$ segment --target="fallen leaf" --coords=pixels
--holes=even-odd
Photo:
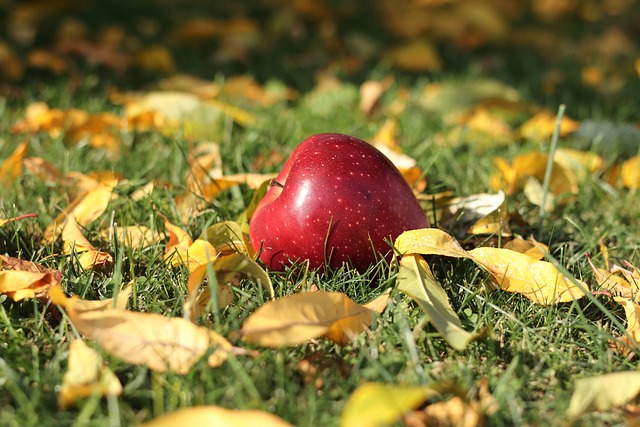
[[[637,302],[640,300],[640,280],[636,280],[631,273],[626,270],[621,268],[608,270],[596,267],[589,255],[587,258],[597,283],[600,289],[610,292],[615,296],[618,296],[630,301]],[[629,275],[629,277],[624,277]]]
[[[506,291],[519,293],[525,296],[535,303],[546,305],[572,301],[584,297],[589,290],[588,285],[583,282],[579,282],[579,286],[573,283],[572,279],[561,274],[552,263],[544,261],[538,261],[524,254],[501,248],[480,247],[469,251],[474,261],[485,269],[493,276],[494,282]]]
[[[547,246],[536,241],[531,237],[527,240],[526,240],[519,236],[518,236],[504,244],[504,248],[517,252],[522,253],[536,260],[540,260],[544,259],[544,251],[548,252],[548,248]]]
[[[187,252],[193,241],[187,232],[186,232],[179,227],[174,225],[164,216],[164,221],[165,229],[169,235],[169,240],[165,248],[164,257],[165,262],[173,266],[177,266],[188,262]]]
[[[433,403],[428,405],[423,409],[416,412],[418,417],[424,426],[454,427],[477,427],[485,425],[485,421],[477,402],[468,402],[458,396],[454,396],[453,398],[443,401]]]
[[[106,182],[98,184],[95,188],[79,196],[70,203],[67,207],[45,230],[43,239],[47,242],[52,242],[62,233],[65,223],[69,217],[73,217],[79,225],[85,227],[102,215],[106,209],[110,201],[116,198],[116,194],[112,192],[118,181],[114,179]]]
[[[64,375],[61,387],[58,396],[58,407],[63,410],[67,409],[81,399],[95,395],[102,396],[117,396],[121,394],[123,390],[120,382],[116,376],[106,365],[98,353],[94,350],[87,346],[85,342],[79,339],[71,341],[68,362],[68,368]]]
[[[130,297],[134,286],[134,281],[131,281],[117,293],[114,297],[98,300],[94,300],[76,299],[75,302],[74,308],[77,312],[92,311],[98,311],[112,308],[116,308],[125,310],[128,306]]]
[[[575,388],[567,412],[567,416],[571,419],[575,420],[590,410],[607,411],[625,404],[636,398],[640,392],[640,372],[636,371],[623,371],[597,376],[577,379],[575,383]]]
[[[346,344],[351,337],[358,334],[371,324],[374,312],[369,309],[354,302],[341,292],[319,292],[295,294],[268,302],[262,306],[246,319],[241,330],[244,339],[262,346],[276,348],[301,344],[317,337],[323,336],[339,344]]]
[[[50,269],[42,265],[33,262],[11,257],[0,255],[0,294],[5,294],[16,302],[26,298],[45,298],[50,288],[59,285],[62,278],[62,274],[59,270]]]
[[[486,100],[504,100],[510,102],[519,102],[521,97],[518,91],[514,88],[494,79],[472,79],[460,81],[451,79],[443,82],[428,84],[425,88],[422,96],[419,100],[421,106],[427,110],[443,113],[459,112],[463,112]]]
[[[396,239],[395,246],[401,254],[409,254],[438,255],[459,258],[466,258],[471,259],[491,274],[496,284],[506,291],[521,293],[536,304],[551,304],[572,301],[583,297],[585,291],[589,291],[587,283],[580,282],[579,286],[573,283],[573,279],[563,276],[551,263],[544,261],[538,261],[526,255],[503,248],[480,247],[467,252],[449,234],[434,228],[406,231]]]
[[[536,114],[523,124],[520,126],[519,133],[522,138],[538,141],[549,140],[553,134],[556,126],[557,119],[556,115],[546,110],[543,110]],[[580,123],[566,116],[563,116],[560,126],[559,136],[564,137],[576,131],[579,127]]]
[[[177,425],[194,426],[240,427],[250,425],[263,427],[292,427],[292,425],[278,417],[267,412],[256,410],[236,410],[213,406],[198,406],[189,408],[180,409],[169,414],[158,417],[149,422],[143,424],[142,427],[173,427]]]
[[[370,80],[366,81],[360,85],[360,106],[359,104],[360,111],[367,115],[371,115],[374,111],[379,103],[379,101],[384,92],[390,87],[393,82],[393,77],[389,76],[380,81]]]
[[[224,221],[215,224],[207,228],[207,229],[201,238],[211,243],[218,253],[225,255],[236,253],[246,254],[253,257],[255,254],[251,245],[242,231],[240,226],[237,222],[231,221]]]
[[[348,399],[341,416],[340,427],[380,427],[394,424],[406,413],[418,407],[428,399],[439,394],[427,386],[410,386],[390,385],[375,383],[366,383],[359,386]]]
[[[204,262],[193,269],[190,274],[188,281],[188,293],[185,305],[185,317],[194,321],[204,312],[210,301],[211,295],[211,286],[217,286],[219,308],[224,308],[233,301],[233,294],[227,285],[235,285],[239,278],[248,278],[256,282],[264,288],[272,299],[275,294],[271,280],[265,270],[252,259],[244,254],[232,253]],[[209,268],[215,276],[215,284],[210,284],[202,293],[198,294],[202,283],[209,273]]]
[[[386,54],[384,60],[394,66],[400,69],[413,72],[438,71],[442,69],[442,61],[436,48],[429,40],[423,39],[417,39],[399,46],[393,49]]]
[[[477,235],[485,234],[507,236],[511,235],[505,195],[504,191],[500,191],[496,194],[482,193],[464,197],[459,197],[448,199],[441,205],[442,209],[439,222],[441,228],[449,229],[462,227],[468,234]]]
[[[433,275],[427,263],[418,255],[406,255],[402,257],[396,283],[398,290],[412,298],[424,311],[429,321],[453,348],[457,350],[462,350],[472,341],[480,336],[465,331],[458,316],[451,307],[446,293]]]
[[[139,225],[131,226],[117,227],[114,233],[112,228],[102,231],[102,237],[108,240],[114,239],[117,242],[119,246],[135,249],[143,249],[158,243],[161,239],[160,234],[145,226]]]
[[[24,141],[16,147],[14,151],[0,166],[0,183],[6,187],[8,186],[12,186],[16,179],[22,174],[23,166],[23,162],[28,146],[28,141]]]
[[[65,220],[61,235],[62,240],[64,245],[63,252],[68,255],[75,255],[80,265],[84,270],[104,267],[112,264],[113,260],[111,255],[105,252],[99,251],[87,240],[74,217],[70,216]]]
[[[625,161],[622,165],[620,173],[622,180],[624,186],[631,189],[636,189],[640,188],[640,158],[636,155]]]
[[[213,347],[215,349],[208,359],[208,365],[214,367],[223,363],[233,348],[227,340],[213,331],[196,325],[182,318],[169,318],[159,314],[135,312],[116,308],[83,311],[76,309],[78,297],[68,298],[57,288],[49,291],[53,302],[65,308],[70,321],[80,333],[95,341],[103,351],[128,363],[145,366],[154,371],[161,372],[173,372],[184,375]]]

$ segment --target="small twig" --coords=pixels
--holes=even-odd
[[[556,120],[556,123],[550,146],[548,159],[546,167],[543,185],[543,191],[539,214],[539,221],[538,240],[542,241],[542,230],[545,218],[546,218],[546,201],[550,183],[551,176],[553,168],[555,153],[558,143],[561,125],[565,110],[565,105],[561,104],[558,109]]]

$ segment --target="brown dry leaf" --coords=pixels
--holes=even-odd
[[[407,254],[439,255],[460,258],[469,258],[485,269],[493,276],[494,282],[506,291],[521,293],[535,303],[545,305],[575,300],[584,296],[584,292],[590,290],[585,282],[581,282],[579,286],[574,284],[575,280],[564,276],[550,262],[538,261],[526,255],[503,248],[480,247],[467,252],[449,234],[434,228],[406,231],[396,239],[395,246],[400,253]]]
[[[49,288],[59,285],[63,275],[60,271],[47,268],[39,264],[33,262],[11,257],[0,255],[0,294],[5,294],[16,302],[26,298],[46,298]]]
[[[28,67],[37,69],[48,70],[57,75],[61,75],[69,70],[69,64],[65,58],[55,52],[44,49],[34,49],[29,52],[26,59],[26,63]]]
[[[385,61],[398,68],[413,72],[438,71],[442,69],[442,62],[436,48],[429,40],[423,39],[417,39],[406,43],[388,52],[385,56]]]
[[[556,115],[546,110],[543,110],[533,116],[520,127],[519,132],[520,137],[527,139],[538,141],[549,140],[554,132],[557,120]],[[579,127],[580,123],[564,115],[561,122],[559,136],[564,137],[576,131]]]
[[[112,179],[99,184],[93,189],[80,195],[70,203],[67,207],[45,230],[43,239],[47,242],[51,242],[59,236],[68,218],[73,216],[79,225],[85,227],[104,213],[110,201],[117,197],[113,190],[117,184],[118,180]]]
[[[72,215],[65,220],[61,235],[64,246],[63,252],[68,255],[74,254],[77,258],[80,265],[84,270],[104,267],[112,264],[113,260],[110,254],[99,251],[89,242],[83,234],[78,223]]]
[[[28,146],[28,141],[24,141],[18,145],[14,151],[0,166],[0,184],[7,186],[13,185],[16,179],[22,174],[23,168],[23,162]]]
[[[252,426],[269,427],[293,427],[293,426],[275,415],[259,410],[236,410],[213,406],[198,406],[194,407],[181,409],[166,415],[161,416],[153,420],[142,425],[142,427],[174,427],[178,425],[189,426],[209,426],[232,427]]]
[[[202,283],[209,273],[214,274],[218,293],[218,307],[223,308],[232,303],[234,296],[228,285],[236,285],[240,278],[248,278],[260,284],[269,294],[269,298],[273,299],[275,294],[271,280],[265,270],[251,258],[246,255],[238,253],[233,253],[215,258],[211,258],[192,269],[188,281],[188,294],[184,309],[186,318],[194,320],[202,314],[210,303],[212,283],[199,294],[198,293]]]
[[[375,383],[366,383],[361,385],[352,393],[343,410],[340,421],[340,427],[380,427],[394,424],[401,419],[402,415],[407,413],[419,406],[430,398],[439,395],[435,390],[427,386],[411,386],[391,385]]]
[[[117,396],[122,394],[122,385],[114,373],[107,367],[99,354],[94,350],[86,345],[84,341],[76,339],[71,342],[70,346],[68,362],[68,368],[64,375],[58,398],[58,407],[63,410],[67,409],[81,399],[95,395],[104,396]]]
[[[355,303],[344,294],[337,292],[319,292],[295,294],[268,302],[262,306],[245,321],[241,331],[244,339],[262,346],[276,348],[301,344],[317,337],[323,336],[337,343],[343,345],[349,342],[350,337],[357,335],[370,325],[373,319],[374,311]]]
[[[59,288],[51,289],[50,295],[55,304],[64,307],[71,322],[79,332],[96,342],[106,353],[119,358],[128,363],[145,366],[157,372],[173,372],[184,375],[214,346],[214,352],[209,356],[208,364],[214,368],[225,361],[229,352],[233,351],[232,345],[224,338],[213,331],[196,325],[182,318],[171,318],[153,313],[143,313],[114,308],[83,311],[77,309],[77,297],[67,298]]]
[[[624,186],[631,189],[636,189],[640,188],[640,158],[636,155],[627,160],[623,163],[620,171],[620,175]]]

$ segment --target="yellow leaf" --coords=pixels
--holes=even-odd
[[[446,201],[444,214],[439,223],[459,227],[466,227],[469,234],[498,234],[504,236],[511,236],[511,231],[509,225],[509,218],[507,210],[505,193],[500,191],[496,194],[482,193],[464,197],[453,198]]]
[[[622,165],[620,173],[622,180],[624,186],[631,189],[636,189],[640,188],[640,158],[636,155],[625,161]]]
[[[14,151],[0,166],[0,183],[6,186],[11,186],[22,173],[23,167],[23,162],[28,146],[28,141],[24,141],[16,147]]]
[[[624,307],[627,321],[627,327],[626,331],[629,335],[636,343],[640,343],[640,305],[628,299],[621,297],[615,297],[614,300]]]
[[[592,377],[581,378],[575,381],[575,388],[567,412],[567,416],[572,419],[576,419],[582,415],[587,411],[592,410],[607,411],[613,408],[621,406],[636,398],[640,392],[640,371],[623,371]]]
[[[389,385],[374,383],[366,383],[359,386],[350,397],[346,404],[341,416],[340,427],[380,427],[394,424],[406,413],[418,407],[428,399],[439,393],[425,386],[407,386]]]
[[[389,52],[385,56],[385,60],[395,67],[405,70],[414,72],[433,71],[439,71],[442,67],[441,60],[436,48],[430,41],[423,39],[416,39],[398,47]]]
[[[638,301],[640,298],[640,281],[634,280],[628,280],[611,271],[599,268],[594,265],[590,257],[588,257],[588,261],[593,272],[597,283],[601,289],[608,291],[617,296],[633,301]]]
[[[213,270],[217,284],[219,308],[223,308],[233,302],[233,293],[227,285],[235,283],[238,278],[245,277],[252,279],[268,291],[270,299],[274,297],[274,289],[268,274],[252,259],[242,254],[234,253],[210,260],[210,266],[206,262],[194,268],[191,272],[188,281],[188,295],[185,304],[185,317],[194,320],[202,314],[209,303],[211,295],[210,290],[211,284],[199,295],[197,294],[203,281],[207,276],[210,267]]]
[[[537,179],[530,176],[526,181],[523,190],[524,194],[529,202],[536,206],[542,206],[543,200],[544,198],[544,210],[547,212],[552,212],[556,205],[556,198],[554,194],[548,191],[545,198],[544,194],[544,189],[541,182]]]
[[[39,178],[47,184],[56,184],[62,181],[62,176],[59,170],[54,165],[40,157],[28,157],[23,159],[23,164],[29,173]]]
[[[70,347],[68,363],[68,369],[64,376],[60,391],[58,397],[58,406],[63,410],[68,408],[78,400],[84,398],[94,395],[105,396],[117,396],[122,394],[122,387],[120,382],[113,372],[106,366],[98,353],[86,345],[82,340],[76,339],[71,342]]]
[[[171,371],[180,374],[186,374],[213,346],[215,349],[210,360],[221,364],[233,348],[227,340],[213,331],[195,325],[189,321],[181,318],[171,318],[153,313],[141,313],[115,308],[82,311],[77,309],[78,298],[67,298],[60,291],[51,296],[52,300],[66,309],[69,319],[78,331],[96,342],[106,353],[119,358],[128,363],[145,366],[154,371],[163,372]]]
[[[36,263],[2,255],[0,255],[0,294],[4,294],[16,301],[28,298],[46,298],[50,289],[58,286],[62,278],[62,274],[57,270],[50,269]]]
[[[130,296],[133,290],[134,282],[132,281],[127,285],[121,289],[115,297],[99,300],[94,300],[74,299],[74,308],[77,312],[106,310],[104,309],[116,308],[125,310],[127,308]]]
[[[440,230],[431,228],[427,229],[411,230],[403,233],[396,239],[395,246],[402,254],[410,254],[437,255],[460,258],[469,258],[485,269],[492,275],[495,282],[505,291],[521,293],[535,303],[540,304],[551,304],[570,301],[584,297],[584,292],[568,278],[562,275],[551,263],[544,261],[538,261],[526,255],[503,248],[480,247],[467,252],[459,244],[454,238]],[[581,282],[581,286],[588,292],[588,287],[586,283]]]
[[[236,410],[213,406],[198,406],[184,409],[180,409],[172,413],[157,418],[142,425],[142,427],[173,427],[181,425],[184,426],[208,426],[231,427],[256,426],[263,427],[293,427],[292,425],[272,414],[258,410]]]
[[[386,76],[383,80],[379,81],[369,80],[364,82],[360,87],[360,99],[359,110],[365,114],[370,115],[376,108],[382,95],[390,86],[393,82],[393,78],[390,76]]]
[[[434,228],[425,228],[427,229],[412,230],[402,233],[396,240],[394,245],[401,254],[410,254],[417,253],[425,255],[439,255],[458,258],[471,258],[470,256],[453,237],[441,230]]]
[[[378,297],[368,303],[364,304],[364,308],[365,307],[371,310],[380,314],[383,313],[387,306],[390,298],[391,292],[391,287]]]
[[[114,237],[112,229],[104,230],[101,233],[104,239],[110,240],[112,238],[117,241],[119,246],[124,247],[128,247],[134,249],[143,249],[159,242],[161,238],[160,234],[154,232],[150,228],[140,225],[135,226],[130,226],[118,227]]]
[[[519,133],[522,138],[540,141],[550,139],[554,132],[557,120],[556,115],[548,111],[544,110],[536,114],[523,124],[521,125]],[[560,136],[563,137],[575,132],[579,128],[580,123],[565,116],[562,119],[560,127]]]
[[[43,237],[46,242],[51,242],[57,238],[61,233],[65,223],[70,216],[74,217],[78,224],[84,227],[88,225],[104,213],[110,201],[117,196],[112,192],[118,181],[114,179],[98,185],[97,187],[85,193],[73,200],[70,204],[46,229]]]
[[[244,339],[268,347],[279,347],[302,344],[316,337],[323,336],[339,344],[346,344],[351,336],[357,335],[370,325],[373,319],[373,311],[352,301],[343,293],[317,291],[319,292],[295,294],[265,303],[243,323],[242,332]]]
[[[469,251],[474,261],[485,269],[493,276],[494,282],[506,291],[519,293],[525,296],[535,303],[546,305],[571,301],[581,298],[585,295],[583,289],[588,292],[588,284],[580,282],[582,289],[560,273],[553,264],[545,261],[538,261],[526,255],[503,248],[480,247]]]
[[[455,396],[449,400],[437,402],[430,404],[423,409],[419,411],[419,417],[425,425],[460,427],[475,427],[487,424],[486,423],[477,402],[468,402],[458,396]]]
[[[113,260],[110,254],[99,251],[89,242],[83,234],[77,222],[73,216],[69,216],[65,221],[62,232],[62,238],[64,246],[63,250],[66,255],[75,254],[81,267],[86,270],[88,269],[104,267],[104,266],[111,265]]]
[[[169,264],[175,266],[188,262],[187,252],[193,241],[187,232],[174,225],[165,217],[165,228],[170,237],[165,249],[164,260]]]
[[[401,260],[397,280],[397,286],[399,291],[404,293],[416,301],[426,314],[429,321],[443,336],[454,349],[461,350],[465,348],[469,342],[479,337],[464,330],[456,312],[451,308],[447,294],[434,277],[427,263],[418,255],[404,255]]]
[[[239,224],[233,221],[225,221],[215,224],[207,228],[207,229],[201,238],[209,242],[215,249],[218,253],[227,255],[234,253],[241,253],[253,256],[254,252],[252,247],[248,241]]]
[[[548,252],[548,248],[547,246],[536,241],[532,237],[528,240],[523,239],[522,237],[518,236],[504,245],[504,248],[517,252],[522,253],[536,260],[540,260],[544,259],[544,254],[543,250]]]

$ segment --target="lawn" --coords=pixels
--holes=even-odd
[[[250,425],[266,412],[296,426],[454,425],[625,425],[639,422],[637,365],[639,253],[640,111],[635,94],[640,93],[639,9],[636,3],[612,0],[580,3],[535,1],[447,2],[278,2],[277,6],[256,0],[225,5],[148,0],[104,6],[67,1],[0,4],[5,11],[0,42],[0,368],[0,426],[139,425],[188,407],[205,406],[232,409]],[[442,256],[444,246],[426,244],[428,231],[417,236],[420,257],[399,249],[396,261],[382,260],[363,273],[348,267],[313,272],[302,261],[281,272],[268,270],[246,241],[252,211],[268,183],[302,139],[322,131],[349,134],[385,148],[411,185],[438,234],[461,243],[456,256]],[[384,304],[340,340],[313,331],[323,319],[300,331],[284,330],[287,345],[249,336],[246,323],[273,301],[292,301],[304,291],[348,297],[358,310],[378,297]],[[544,276],[548,297],[528,294],[521,285],[507,286],[517,275],[541,285],[532,272],[543,265],[554,273]],[[171,366],[149,360],[164,345],[166,359],[186,353],[192,360]],[[499,272],[490,269],[504,246],[518,259]],[[225,341],[194,350],[200,334]],[[412,280],[410,262],[431,268],[433,281],[424,271]],[[119,297],[88,310],[77,303]],[[281,308],[283,324],[298,306],[292,303]],[[407,290],[411,285],[433,298],[426,302]],[[197,424],[194,413],[185,413],[177,423]],[[593,382],[594,395],[579,394],[590,377]],[[558,280],[574,291],[560,295]],[[191,290],[197,273],[204,284]],[[369,386],[369,401],[357,402]],[[202,248],[215,247],[216,260]],[[72,350],[72,342],[89,346]],[[129,239],[116,236],[130,229]]]

